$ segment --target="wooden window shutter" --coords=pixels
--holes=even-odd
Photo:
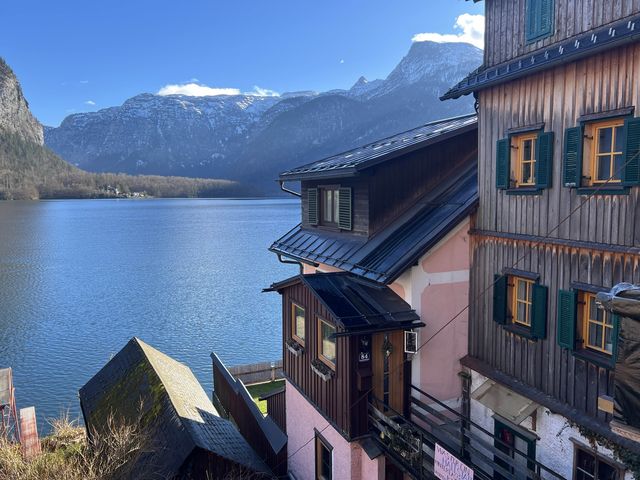
[[[507,276],[501,275],[494,275],[493,294],[493,318],[496,323],[503,325],[507,324],[507,296],[508,280]]]
[[[630,118],[625,121],[625,153],[623,157],[625,160],[625,165],[622,177],[624,185],[637,185],[640,181],[640,118]]]
[[[339,228],[343,230],[352,230],[352,189],[349,187],[341,187],[339,190]]]
[[[577,303],[577,295],[575,291],[559,290],[558,295],[557,335],[557,342],[561,347],[574,350],[575,346],[576,315]]]
[[[553,162],[554,132],[541,132],[538,137],[537,142],[536,157],[536,186],[539,188],[547,188],[551,187],[552,178]]]
[[[496,188],[501,189],[505,189],[509,188],[510,178],[510,140],[508,139],[502,139],[497,141],[496,150]]]
[[[554,0],[539,0],[539,13],[538,32],[537,36],[547,36],[553,34],[554,8]]]
[[[318,188],[307,188],[307,220],[310,225],[318,225]]]
[[[532,301],[533,301],[532,310],[532,316],[531,333],[535,338],[542,339],[546,338],[547,314],[547,307],[548,289],[545,285],[533,284]]]
[[[566,129],[565,134],[564,150],[563,173],[563,183],[565,187],[580,187],[582,175],[582,156],[583,134],[583,128],[580,126]]]
[[[619,344],[619,339],[620,325],[621,319],[619,315],[612,315],[613,325],[613,329],[612,336],[613,334],[612,343],[612,358],[614,363],[617,361]]]
[[[537,37],[537,24],[536,20],[537,16],[536,14],[538,9],[538,0],[526,0],[525,25],[525,30],[526,40],[530,41]]]

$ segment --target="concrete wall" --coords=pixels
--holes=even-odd
[[[293,385],[287,381],[286,392],[288,447],[288,468],[297,480],[313,480],[315,476],[315,431],[319,431],[322,436],[333,448],[333,479],[338,480],[382,480],[384,476],[384,457],[379,457],[372,461],[357,442],[348,443],[318,412]]]
[[[536,423],[534,431],[531,417],[527,417],[520,426],[520,427],[539,437],[536,443],[536,460],[568,479],[573,479],[573,473],[574,442],[587,450],[591,450],[602,456],[606,457],[613,463],[620,463],[615,460],[611,451],[598,445],[594,448],[588,439],[581,435],[577,428],[571,426],[569,420],[562,416],[555,414],[543,407],[539,407],[536,412]],[[471,405],[471,420],[489,431],[494,432],[494,412],[472,398]],[[472,378],[472,392],[488,379],[487,378],[471,370]],[[633,480],[633,475],[627,471],[623,480]]]

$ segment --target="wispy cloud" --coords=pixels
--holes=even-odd
[[[90,82],[87,80],[80,80],[79,83],[82,84],[87,84]]]
[[[459,30],[459,32],[450,34],[430,33],[420,33],[415,35],[411,41],[415,42],[430,41],[440,43],[450,42],[463,43],[469,43],[479,48],[484,48],[485,17],[482,15],[473,15],[466,13],[458,16],[454,25],[454,30]]]
[[[90,106],[94,106],[96,105],[95,101],[91,100],[88,100],[84,102],[84,104]]]
[[[181,95],[198,97],[207,96],[232,95],[238,95],[242,94],[262,97],[271,96],[279,96],[278,93],[272,90],[256,86],[250,92],[242,92],[237,88],[232,88],[210,87],[206,85],[192,82],[180,84],[170,84],[166,85],[158,90],[157,94],[162,96],[171,95]]]

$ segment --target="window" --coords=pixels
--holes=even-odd
[[[510,294],[511,302],[511,309],[510,313],[513,323],[515,323],[527,327],[531,327],[532,319],[531,317],[533,300],[532,298],[534,281],[517,277],[510,277],[510,281],[509,286],[511,290]]]
[[[537,130],[498,140],[496,147],[496,188],[505,189],[511,192],[535,192],[551,186],[553,159],[554,133]]]
[[[336,332],[336,328],[320,318],[318,318],[318,337],[319,343],[318,348],[320,360],[332,368],[335,368],[336,354],[336,340],[334,336]]]
[[[613,351],[614,321],[614,317],[611,313],[598,308],[596,301],[596,294],[588,292],[580,292],[579,309],[579,314],[581,321],[581,341],[583,348],[591,350],[608,355],[612,355]]]
[[[304,345],[305,339],[305,309],[302,307],[292,302],[292,335],[295,340],[302,345]]]
[[[558,296],[557,343],[561,346],[575,352],[576,355],[583,355],[585,359],[606,367],[612,367],[616,355],[619,323],[619,317],[603,310],[598,308],[596,301],[596,292],[599,287],[581,286],[581,288],[588,288],[593,291],[581,290],[560,290]]]
[[[534,438],[521,429],[517,430],[495,419],[494,425],[495,447],[513,460],[505,461],[504,457],[494,456],[494,462],[505,470],[513,475],[513,477],[505,477],[496,472],[494,477],[499,480],[506,480],[506,478],[514,478],[518,479],[527,477],[520,472],[527,469],[533,470],[535,466],[531,460],[535,460],[536,452],[536,446]]]
[[[316,456],[316,480],[332,480],[332,447],[316,432],[315,444]]]
[[[583,169],[583,178],[586,184],[617,183],[622,181],[624,163],[623,159],[624,141],[624,121],[621,119],[612,121],[589,124],[585,127],[585,153],[590,161],[584,162]]]
[[[574,480],[619,480],[621,477],[620,470],[610,463],[606,461],[594,452],[576,446],[574,457]]]
[[[568,128],[565,132],[564,145],[563,174],[563,183],[565,187],[577,188],[584,187],[594,187],[603,193],[614,193],[627,191],[622,187],[637,185],[640,181],[640,119],[628,116],[604,120],[587,122],[575,127]],[[609,191],[604,190],[604,186],[610,186]]]
[[[340,190],[336,187],[329,188],[321,188],[321,219],[323,225],[337,225],[339,221],[339,196]]]
[[[525,186],[536,186],[536,151],[537,134],[529,134],[514,137],[513,136],[511,148],[515,150],[515,162],[513,162],[511,175],[515,180],[515,188]]]
[[[554,30],[554,0],[526,0],[525,36],[527,42],[531,42],[551,36]]]
[[[516,333],[532,339],[546,338],[547,308],[547,287],[538,283],[535,275],[524,272],[518,274],[496,275],[494,279],[493,306],[493,317],[495,322]]]

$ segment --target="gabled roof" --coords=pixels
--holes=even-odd
[[[451,177],[448,183],[426,195],[412,208],[386,228],[369,239],[343,233],[333,233],[314,228],[306,229],[299,225],[272,244],[271,251],[294,259],[331,265],[359,276],[389,285],[471,213],[478,206],[477,167],[475,161],[472,167]]]
[[[80,400],[85,423],[90,431],[101,432],[110,414],[131,423],[138,420],[147,428],[144,433],[149,435],[153,448],[138,463],[140,470],[151,464],[161,474],[176,475],[185,461],[195,449],[202,449],[233,463],[257,472],[270,473],[269,469],[229,420],[221,418],[199,383],[189,368],[134,337],[85,385],[80,390]]]
[[[432,144],[437,143],[470,130],[477,128],[477,117],[474,113],[462,116],[431,122],[422,126],[363,146],[331,157],[285,171],[280,174],[280,180],[297,180],[317,178],[332,178],[352,176],[363,170]]]
[[[332,314],[347,332],[387,330],[423,326],[418,315],[406,302],[387,286],[361,278],[346,272],[334,272],[299,275],[272,285],[269,291],[279,291],[291,285],[302,282],[313,291],[315,295]]]
[[[481,67],[470,74],[442,96],[440,100],[453,99],[502,83],[509,81],[571,61],[609,49],[623,45],[640,39],[640,15],[635,15],[600,28],[570,38],[541,49],[522,57],[490,67]]]

